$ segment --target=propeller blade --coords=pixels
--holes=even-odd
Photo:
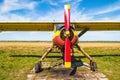
[[[65,29],[68,30],[69,30],[70,26],[70,5],[68,4],[64,6],[64,19]]]
[[[70,46],[70,40],[68,36],[65,40],[65,53],[64,51],[65,55],[64,59],[65,61],[65,68],[70,68],[71,66],[71,56],[70,52],[71,54],[70,49],[71,49]]]
[[[65,64],[65,68],[70,68],[71,66],[71,55],[70,48],[71,50],[70,46],[70,42],[71,44],[69,37],[69,36],[66,36],[65,43],[64,56]],[[69,35],[70,23],[70,5],[68,4],[64,6],[64,21],[66,32],[66,34]]]

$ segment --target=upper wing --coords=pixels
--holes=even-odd
[[[58,24],[63,24],[63,22],[0,22],[0,31],[53,31],[54,30],[54,26]],[[71,22],[71,25],[72,23],[75,27],[75,30],[79,31],[86,28],[93,31],[102,30],[120,30],[120,22]]]
[[[0,22],[0,31],[53,31],[54,29],[54,23],[52,22]]]
[[[76,30],[79,31],[79,30],[87,28],[88,29],[92,31],[96,31],[105,30],[120,30],[120,22],[73,22],[74,25]]]

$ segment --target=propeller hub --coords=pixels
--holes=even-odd
[[[65,37],[70,37],[70,31],[68,30],[66,30],[64,34]]]
[[[66,28],[62,28],[60,31],[60,36],[63,41],[65,41],[65,38],[69,37],[70,41],[74,38],[74,31],[72,29],[66,30],[64,29]]]

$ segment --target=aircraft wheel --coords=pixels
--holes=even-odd
[[[92,62],[91,66],[91,70],[94,72],[98,71],[97,70],[97,66],[96,62]]]
[[[41,72],[43,69],[41,68],[41,64],[39,62],[35,64],[35,73]]]

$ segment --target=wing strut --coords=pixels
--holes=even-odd
[[[80,37],[90,29],[88,28],[86,28],[82,30],[78,35],[78,37]]]

